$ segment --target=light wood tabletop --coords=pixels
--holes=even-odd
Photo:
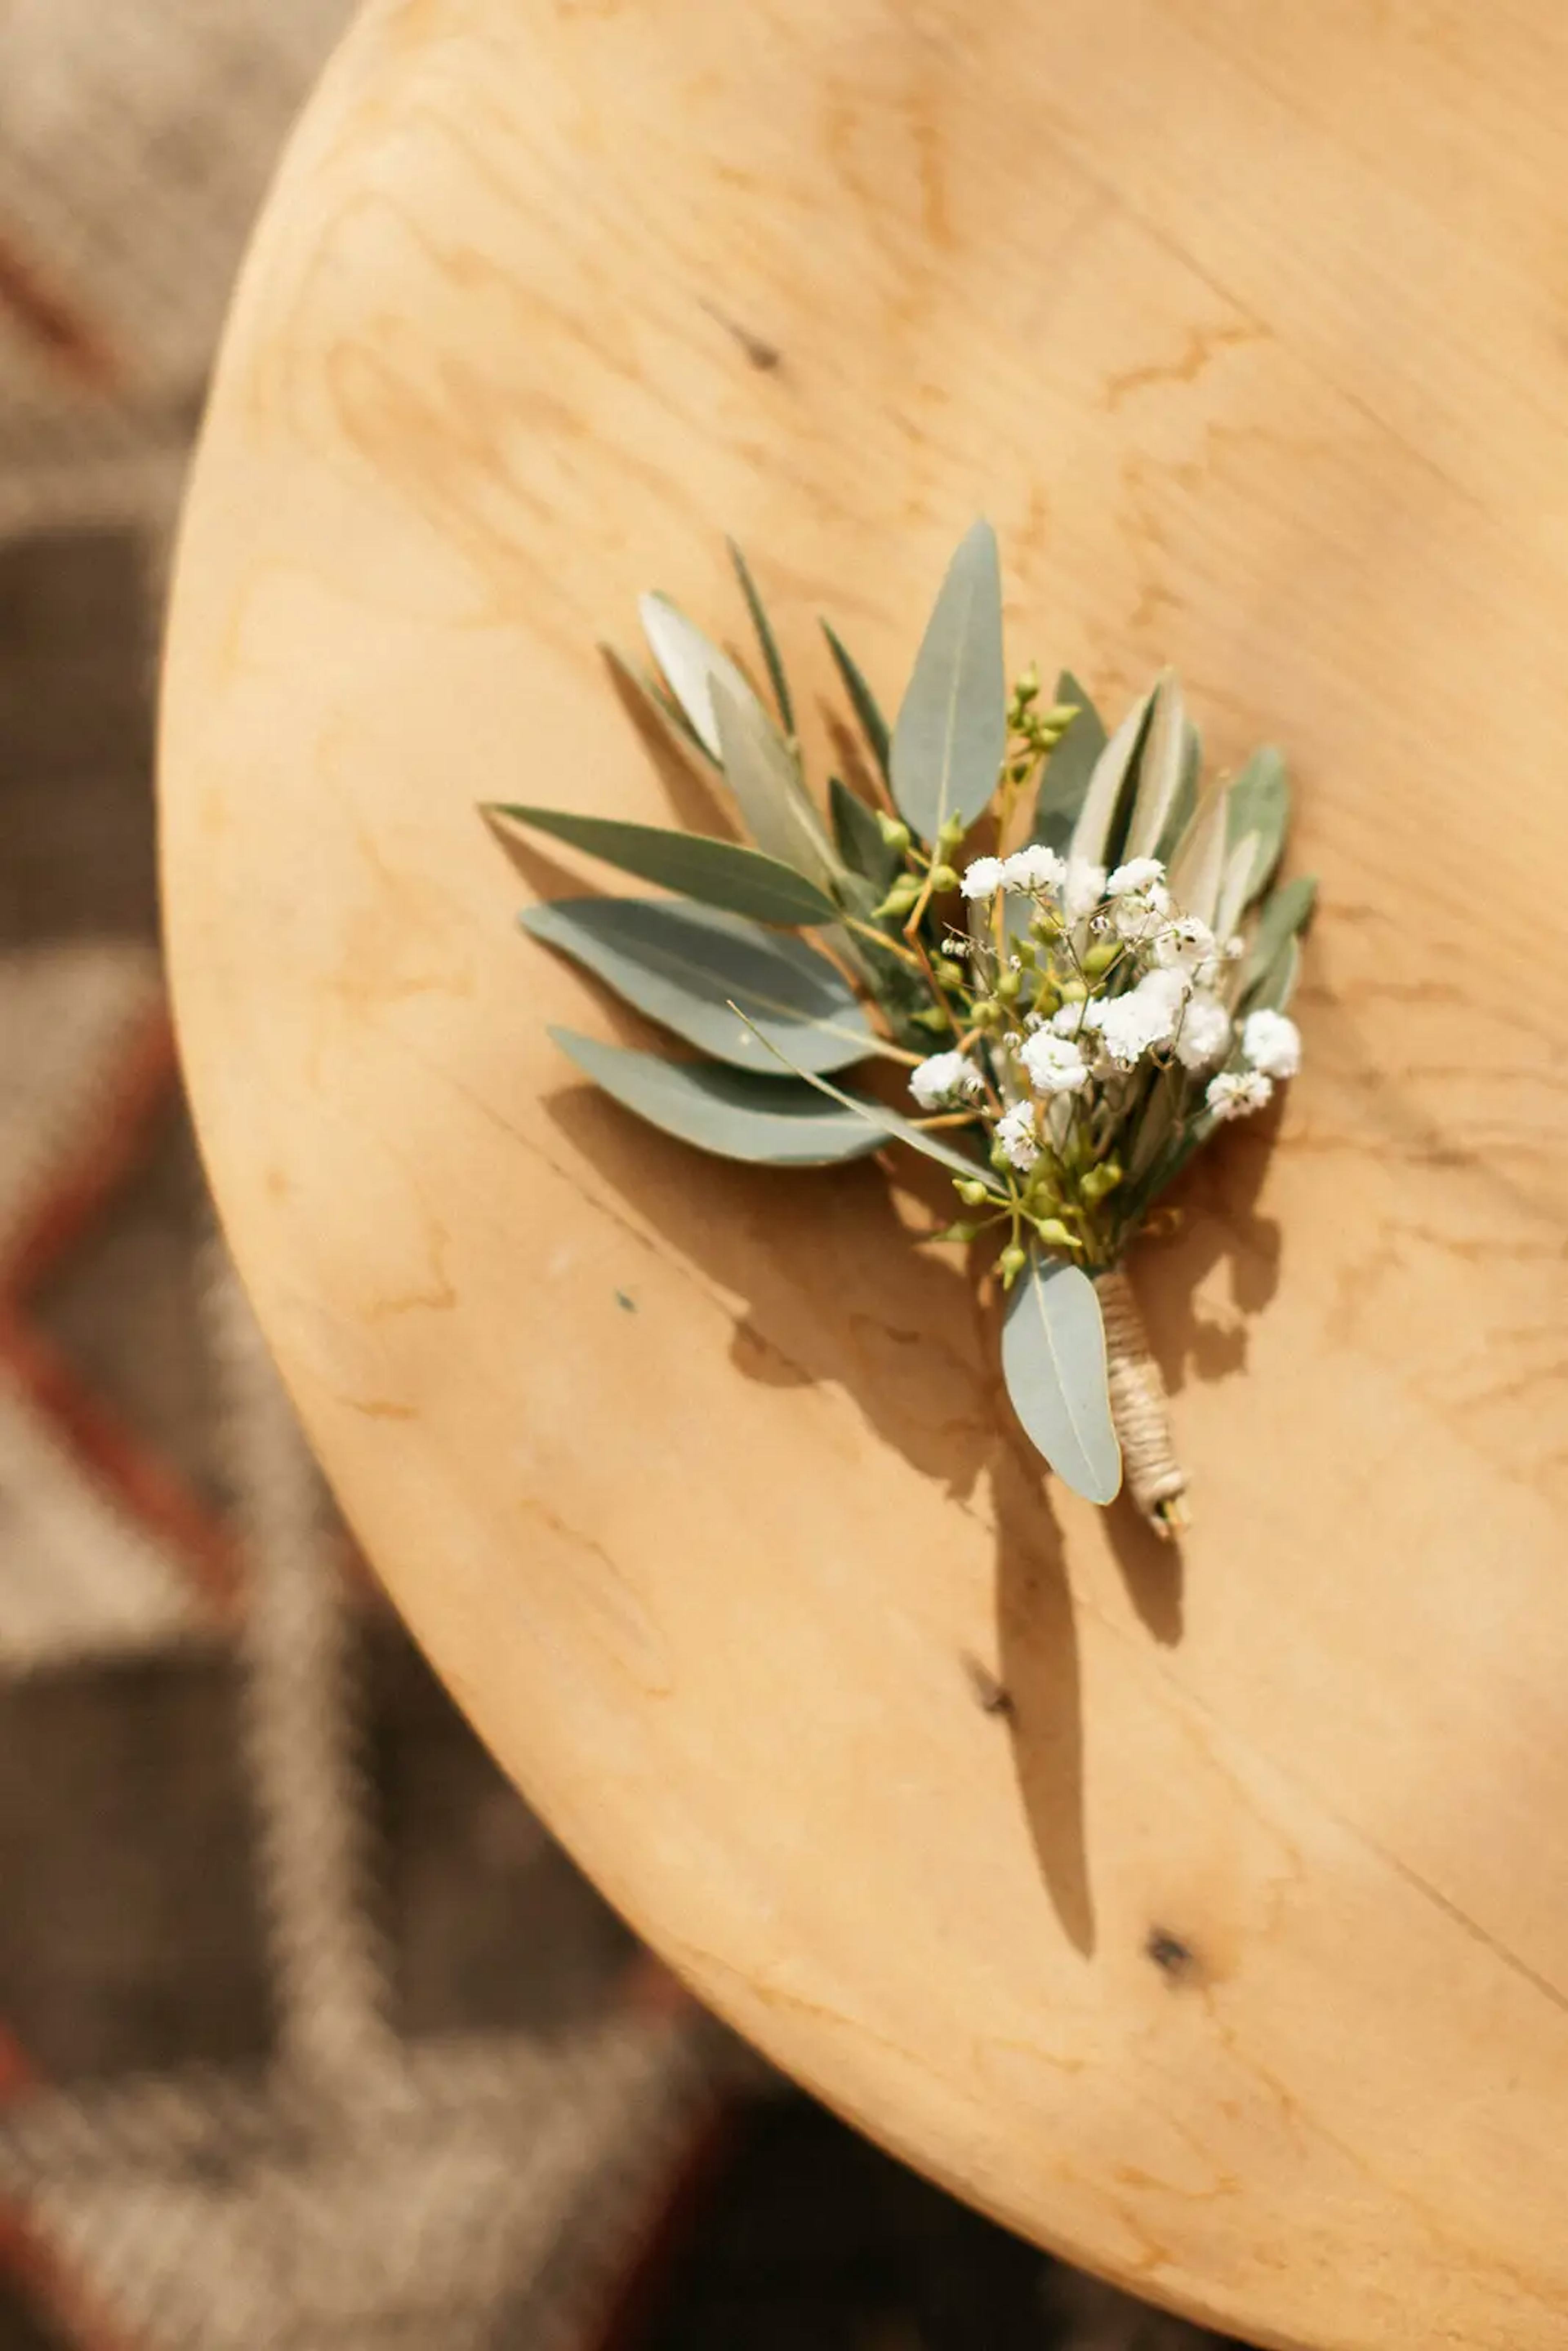
[[[1551,0],[1323,0],[1309,10],[1220,0],[382,0],[330,68],[273,193],[238,298],[190,505],[170,634],[162,815],[172,983],[199,1125],[226,1230],[308,1430],[366,1552],[485,1739],[608,1895],[718,2011],[876,2138],[1045,2244],[1253,2341],[1328,2351],[1531,2351],[1568,2345],[1568,1664],[1563,1242],[1568,1012],[1568,16]],[[953,1252],[913,1248],[933,1196],[906,1167],[795,1175],[702,1162],[588,1092],[545,1039],[546,1019],[627,1037],[630,1021],[515,926],[518,904],[602,868],[505,852],[474,810],[490,796],[704,820],[629,720],[594,645],[632,636],[636,590],[661,584],[716,632],[742,633],[722,535],[740,538],[772,601],[821,774],[832,682],[814,617],[828,612],[894,700],[948,549],[978,510],[1002,535],[1010,657],[1072,665],[1113,705],[1172,660],[1219,764],[1270,737],[1289,748],[1301,810],[1293,860],[1324,883],[1299,1011],[1308,1052],[1271,1155],[1250,1132],[1213,1154],[1181,1235],[1136,1262],[1194,1487],[1182,1554],[1047,1486],[1001,1398],[994,1319]]]

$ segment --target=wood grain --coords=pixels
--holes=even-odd
[[[239,298],[192,498],[170,643],[163,850],[178,1013],[206,1153],[238,1259],[323,1460],[392,1592],[487,1740],[614,1901],[739,2028],[888,2145],[1044,2242],[1254,2340],[1343,2351],[1568,2345],[1568,1585],[1564,1574],[1564,810],[1559,756],[1568,617],[1568,18],[1543,0],[1324,0],[1309,14],[1225,0],[392,0],[371,8],[327,78],[272,199]],[[1172,658],[1219,761],[1269,735],[1289,745],[1324,903],[1301,1006],[1309,1057],[1270,1156],[1249,1133],[1214,1156],[1184,1238],[1137,1266],[1193,1480],[1197,1526],[1175,1567],[1131,1523],[1046,1490],[999,1398],[994,1329],[958,1265],[905,1243],[926,1212],[873,1166],[817,1178],[702,1165],[577,1084],[543,1037],[546,1018],[623,1033],[591,985],[515,933],[514,908],[558,869],[515,870],[473,812],[490,795],[667,819],[670,795],[592,653],[651,583],[739,636],[720,534],[736,531],[762,575],[821,751],[831,677],[813,622],[826,609],[893,697],[950,543],[979,508],[1002,532],[1012,653],[1072,664],[1113,703]]]

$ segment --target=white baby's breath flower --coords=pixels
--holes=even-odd
[[[1068,861],[1062,886],[1064,910],[1070,922],[1083,920],[1099,904],[1104,890],[1106,875],[1104,868],[1077,857]]]
[[[1121,996],[1099,1000],[1092,1015],[1105,1057],[1118,1069],[1131,1069],[1152,1047],[1170,1041],[1180,1018],[1186,990],[1178,973],[1155,969],[1146,975],[1134,988]]]
[[[1221,1072],[1210,1081],[1206,1092],[1207,1104],[1219,1120],[1229,1121],[1250,1115],[1265,1107],[1272,1096],[1273,1084],[1267,1076],[1256,1071]]]
[[[1051,1030],[1059,1037],[1077,1039],[1093,1022],[1094,1000],[1081,999],[1062,1004],[1051,1016],[1049,1024]]]
[[[1175,1043],[1177,1058],[1186,1069],[1195,1072],[1211,1066],[1226,1054],[1231,1037],[1231,1020],[1223,1004],[1214,996],[1199,989],[1186,1001]]]
[[[1211,961],[1216,954],[1216,940],[1209,925],[1196,916],[1185,914],[1175,917],[1161,933],[1155,943],[1155,958],[1168,968],[1191,971]]]
[[[1044,1029],[1028,1039],[1019,1056],[1032,1085],[1042,1095],[1073,1094],[1081,1092],[1089,1081],[1089,1071],[1078,1043]]]
[[[1157,926],[1170,914],[1171,902],[1163,885],[1156,882],[1144,892],[1119,895],[1111,908],[1110,925],[1123,940],[1138,940],[1155,935]]]
[[[1221,952],[1224,961],[1232,962],[1239,960],[1246,951],[1247,943],[1243,935],[1238,933],[1230,935],[1225,942]]]
[[[1014,852],[1002,862],[1003,887],[1013,892],[1034,893],[1053,891],[1060,887],[1066,872],[1065,862],[1055,851],[1042,844],[1033,844]]]
[[[1020,1102],[1009,1110],[997,1123],[996,1137],[1013,1166],[1026,1173],[1040,1156],[1034,1104],[1029,1102]]]
[[[932,1111],[978,1097],[984,1085],[979,1070],[960,1051],[951,1050],[925,1058],[912,1071],[909,1081],[910,1091],[922,1110]]]
[[[1242,1050],[1248,1061],[1269,1079],[1285,1081],[1299,1073],[1302,1048],[1299,1029],[1291,1019],[1271,1009],[1261,1009],[1249,1014],[1242,1028]]]
[[[1126,862],[1113,872],[1105,884],[1105,896],[1113,900],[1145,893],[1165,881],[1165,865],[1155,857],[1140,857]]]
[[[966,899],[973,900],[989,897],[1005,885],[1003,862],[993,856],[984,856],[970,862],[964,873],[959,886]]]

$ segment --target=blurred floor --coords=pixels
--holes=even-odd
[[[320,1493],[216,1241],[176,1078],[157,956],[152,808],[152,672],[167,538],[227,288],[279,138],[346,11],[339,0],[14,0],[0,18],[0,2351],[567,2350],[810,2351],[1156,2351],[1199,2339],[1047,2264],[762,2078],[670,1990],[498,1776],[374,1594]]]

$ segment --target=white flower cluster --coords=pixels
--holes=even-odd
[[[986,1067],[969,1047],[934,1054],[913,1070],[910,1091],[925,1112],[991,1106],[997,1141],[1013,1166],[1026,1172],[1040,1156],[1053,1104],[1063,1116],[1071,1099],[1117,1088],[1150,1057],[1199,1077],[1213,1071],[1203,1099],[1217,1119],[1232,1120],[1261,1109],[1301,1064],[1300,1036],[1293,1023],[1279,1012],[1260,1009],[1246,1017],[1238,1040],[1226,995],[1228,973],[1244,949],[1240,938],[1218,941],[1208,925],[1174,904],[1160,859],[1135,857],[1111,872],[1037,844],[1004,858],[982,857],[969,863],[960,885],[969,902],[992,900],[998,893],[1026,894],[1039,902],[1032,936],[1043,943],[1030,983],[1017,956],[1010,962],[1019,1025],[989,1050]],[[1043,994],[1049,965],[1051,1008],[1030,1007],[1030,992]]]

